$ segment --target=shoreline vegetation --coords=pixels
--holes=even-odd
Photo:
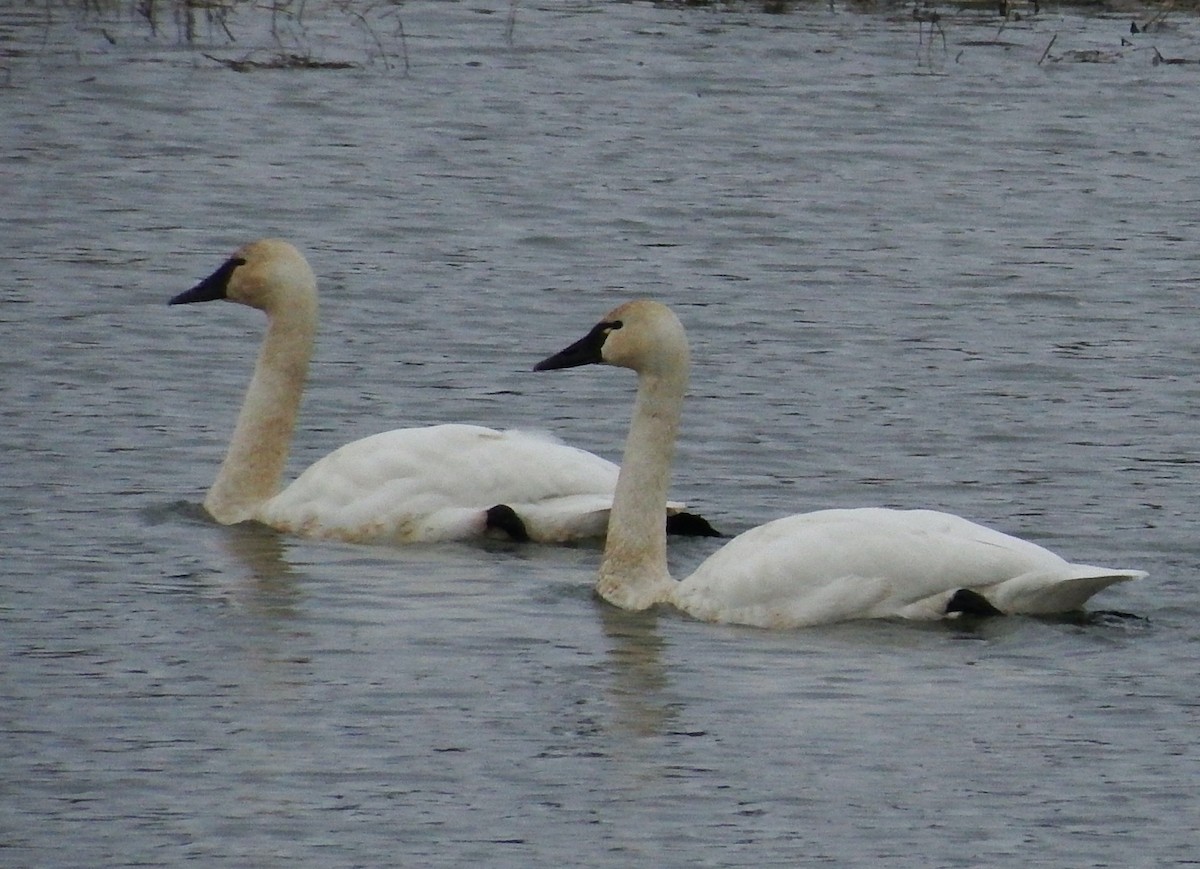
[[[48,25],[65,15],[114,46],[132,37],[167,41],[197,50],[206,59],[236,72],[277,69],[356,69],[374,65],[409,72],[409,50],[403,23],[406,0],[27,0],[23,10],[26,15],[44,15]],[[922,44],[948,46],[944,25],[957,21],[996,25],[1001,33],[1010,23],[1027,21],[1056,10],[1128,18],[1127,33],[1136,34],[1167,27],[1170,15],[1193,15],[1200,10],[1200,0],[574,0],[583,6],[642,2],[659,7],[703,12],[778,15],[825,8],[913,21],[922,31]],[[312,47],[318,40],[309,29],[311,21],[340,17],[362,36],[362,45],[350,56],[315,56]],[[504,18],[504,38],[513,44],[523,7],[534,0],[508,0],[472,11]],[[1037,61],[1111,62],[1121,56],[1117,51],[1068,52],[1054,56],[1052,38]],[[1165,57],[1153,48],[1153,64],[1200,64],[1200,60]]]

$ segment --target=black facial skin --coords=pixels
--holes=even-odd
[[[601,350],[610,332],[623,326],[622,321],[606,321],[598,324],[583,338],[561,351],[541,361],[534,367],[535,371],[553,370],[602,363]]]
[[[171,299],[167,304],[172,305],[204,302],[225,299],[229,280],[233,272],[240,266],[245,264],[246,260],[238,257],[228,259],[218,270],[191,289],[180,294]]]

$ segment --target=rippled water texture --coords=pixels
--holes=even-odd
[[[311,4],[300,21],[247,9],[183,42],[180,22],[163,14],[157,35],[131,12],[76,16],[53,4],[0,9],[3,481],[0,577],[0,863],[9,866],[531,866],[1166,866],[1196,861],[1200,644],[1196,304],[1200,67],[1153,58],[1200,59],[1198,22],[1173,13],[1158,30],[1131,36],[1128,18],[1046,10],[1014,21],[943,9],[938,29],[911,16],[824,6],[782,15],[599,2],[445,2],[339,11]],[[787,633],[711,626],[670,614],[621,614],[591,598],[596,548],[422,547],[399,550],[299,541],[207,522],[198,505],[219,463],[261,331],[257,312],[228,305],[168,308],[165,301],[214,269],[238,243],[284,235],[306,250],[323,284],[323,324],[290,472],[344,441],[392,426],[453,420],[542,428],[615,459],[628,419],[633,378],[615,369],[532,375],[531,364],[577,337],[618,301],[647,294],[675,305],[691,334],[695,366],[675,489],[730,533],[790,511],[861,504],[940,507],[1035,540],[1074,559],[1149,570],[1148,580],[1105,591],[1079,620],[1006,619],[975,626],[861,623]],[[716,543],[672,544],[673,567],[686,574]]]

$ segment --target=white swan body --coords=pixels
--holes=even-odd
[[[599,538],[604,534],[618,470],[616,464],[536,433],[501,431],[473,425],[445,424],[387,431],[346,444],[308,467],[289,487],[257,508],[253,518],[277,529],[306,536],[339,539],[354,542],[434,542],[469,539],[496,530],[486,514],[490,505],[505,504],[520,518],[528,539],[540,542],[563,542],[584,538]]]
[[[676,583],[667,572],[665,536],[652,520],[665,501],[674,444],[690,362],[684,327],[669,309],[653,301],[636,301],[616,308],[582,340],[538,364],[537,371],[598,362],[632,368],[638,373],[638,392],[596,589],[603,598],[628,610],[668,603],[699,619],[774,628],[813,625],[852,619],[890,617],[937,619],[956,611],[1044,614],[1077,610],[1092,595],[1113,583],[1143,577],[1145,572],[1072,564],[1042,547],[939,511],[872,508],[826,510],[782,518],[744,532],[715,553],[687,578]]]
[[[224,461],[203,506],[217,521],[226,524],[255,520],[286,532],[356,542],[401,543],[461,540],[493,534],[553,543],[604,535],[618,471],[617,465],[541,434],[498,430],[469,425],[441,425],[388,431],[347,444],[313,464],[287,488],[279,491],[315,339],[317,319],[316,278],[304,257],[288,242],[266,239],[242,247],[208,279],[170,301],[175,304],[227,299],[263,310],[268,316],[268,330]],[[682,505],[671,504],[668,512],[677,512]]]

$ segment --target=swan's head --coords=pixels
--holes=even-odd
[[[235,301],[267,312],[286,304],[295,304],[297,299],[315,300],[316,278],[302,254],[290,243],[276,239],[262,239],[243,246],[210,276],[191,289],[172,298],[170,305],[221,300]]]
[[[643,374],[662,373],[681,370],[686,373],[688,362],[688,345],[684,328],[674,313],[663,304],[648,300],[638,300],[625,303],[612,310],[583,338],[561,351],[539,362],[533,370],[538,371],[575,367],[590,364],[605,364],[629,368]]]

